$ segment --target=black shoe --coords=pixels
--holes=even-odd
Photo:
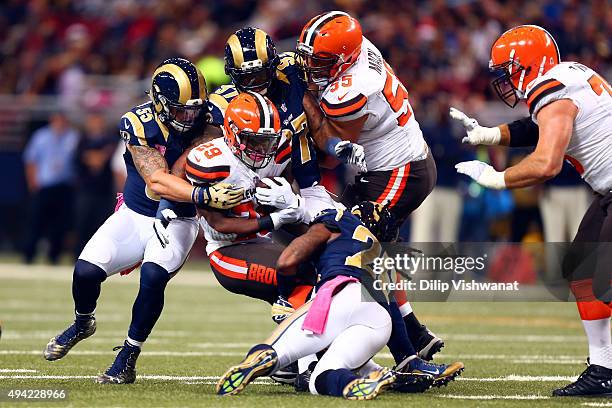
[[[429,374],[412,372],[407,373],[395,371],[394,372],[396,379],[395,383],[391,386],[391,390],[395,392],[406,393],[422,393],[432,387],[435,379],[433,375]]]
[[[275,372],[274,374],[270,375],[270,378],[279,383],[284,384],[290,385],[294,385],[298,374],[298,367],[297,362],[295,362]]]
[[[432,360],[434,355],[440,351],[444,346],[444,342],[441,338],[437,337],[434,333],[427,329],[426,326],[422,325],[420,330],[411,339],[419,357],[425,360],[430,361]]]
[[[62,358],[79,342],[89,337],[95,333],[96,329],[96,323],[95,318],[84,319],[80,321],[75,320],[75,322],[60,334],[50,340],[43,353],[45,359],[49,361],[54,361]]]
[[[310,379],[312,372],[310,369],[308,369],[302,373],[298,374],[295,381],[294,386],[296,392],[309,392],[309,387]]]
[[[107,369],[105,373],[96,378],[96,383],[107,384],[130,384],[135,382],[136,378],[136,372],[135,368],[136,362],[141,350],[139,347],[130,345],[126,340],[123,346],[118,346],[113,348],[113,351],[120,350],[113,364]]]
[[[612,369],[593,364],[589,364],[588,365],[584,372],[580,375],[576,381],[561,388],[554,390],[552,394],[553,396],[562,397],[577,396],[575,397],[586,396],[612,396]]]
[[[432,387],[438,387],[445,386],[463,373],[464,369],[464,364],[460,362],[454,362],[450,364],[437,364],[426,361],[416,356],[410,356],[405,359],[394,368],[394,372],[414,374],[425,374],[433,376],[433,380]]]

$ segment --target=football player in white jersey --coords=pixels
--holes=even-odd
[[[304,103],[310,133],[320,149],[360,168],[353,190],[345,192],[342,202],[348,206],[364,200],[387,204],[395,218],[397,227],[420,205],[433,189],[436,181],[436,166],[408,100],[408,92],[374,45],[363,36],[359,22],[345,12],[331,11],[314,17],[303,27],[297,46],[298,62],[305,72],[310,92],[305,92]],[[423,358],[430,359],[445,343],[419,323],[403,293],[397,292],[404,298],[397,300],[411,341]]]
[[[475,144],[517,146],[535,146],[535,150],[517,164],[502,171],[497,171],[488,164],[478,161],[463,162],[456,165],[457,171],[471,177],[485,187],[497,189],[526,187],[541,183],[559,174],[565,158],[572,164],[594,191],[595,198],[584,217],[564,263],[563,271],[577,300],[578,308],[589,343],[589,365],[577,381],[552,392],[557,396],[612,395],[612,346],[610,329],[611,303],[610,273],[608,268],[612,263],[609,250],[600,251],[591,268],[577,268],[597,243],[612,242],[612,217],[608,212],[612,207],[612,104],[610,85],[592,69],[575,62],[561,62],[557,45],[553,37],[543,28],[532,25],[522,25],[506,31],[492,44],[490,68],[503,72],[492,84],[499,95],[509,106],[514,107],[521,99],[526,100],[531,117],[492,128],[479,126],[478,122],[452,107],[450,116],[461,121],[467,130],[464,142]]]

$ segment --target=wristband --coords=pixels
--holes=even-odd
[[[489,167],[489,171],[485,171],[478,181],[480,184],[486,187],[498,190],[505,189],[506,187],[505,176],[505,172],[499,172]]]
[[[275,229],[273,221],[271,216],[268,216],[270,215],[259,218],[258,217],[258,221],[259,231],[271,231]]]
[[[193,188],[191,198],[192,198],[192,202],[199,206],[202,206],[207,205],[209,200],[208,191],[207,192],[208,187],[195,187]],[[207,196],[205,199],[205,195]]]

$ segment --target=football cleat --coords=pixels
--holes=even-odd
[[[277,371],[273,374],[269,377],[276,382],[289,385],[294,385],[298,374],[298,369],[297,362],[295,362]]]
[[[260,345],[253,347],[245,359],[239,364],[231,368],[221,377],[216,386],[217,395],[233,395],[240,392],[254,379],[260,377],[269,375],[274,369],[278,361],[276,351],[268,345]]]
[[[385,389],[390,387],[396,380],[396,377],[393,371],[387,368],[381,368],[372,372],[366,377],[355,379],[345,386],[343,393],[343,398],[350,400],[369,400],[374,398]]]
[[[407,393],[422,393],[432,387],[434,382],[434,376],[430,374],[418,373],[407,373],[395,371],[396,380],[391,387],[394,392]]]
[[[612,369],[607,368],[599,365],[591,364],[587,363],[587,367],[583,373],[582,372],[576,381],[561,388],[554,390],[552,394],[553,396],[562,397],[569,397],[573,396],[577,397],[586,396],[601,396],[612,397]]]
[[[95,333],[96,329],[96,322],[94,317],[77,322],[77,320],[70,326],[60,334],[50,340],[43,353],[45,359],[49,361],[54,361],[62,358],[79,342],[89,337]]]
[[[302,373],[298,374],[295,380],[294,387],[295,391],[298,392],[309,392],[309,385],[312,372],[310,369],[308,369]]]
[[[115,359],[114,363],[107,369],[105,373],[96,378],[95,382],[102,384],[130,384],[135,382],[136,378],[136,370],[135,368],[136,362],[141,350],[139,347],[130,345],[126,340],[123,346],[118,346],[113,348],[113,351],[120,350]]]
[[[432,360],[434,355],[440,351],[445,345],[443,340],[435,335],[435,334],[426,328],[426,326],[422,325],[422,329],[411,339],[417,351],[418,356],[423,359],[428,361]]]
[[[398,372],[420,374],[428,374],[434,376],[433,387],[439,387],[447,384],[452,381],[462,373],[464,369],[464,364],[460,362],[454,362],[450,364],[435,364],[424,360],[416,356],[410,356],[397,365],[394,370]]]

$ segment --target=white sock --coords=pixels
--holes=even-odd
[[[75,310],[75,315],[77,316],[81,316],[94,317],[95,313],[95,309],[90,313],[79,313],[79,312]]]
[[[356,371],[356,375],[361,376],[359,377],[364,377],[368,375],[372,372],[381,368],[383,368],[372,359],[370,359],[366,364],[357,370]]]
[[[311,354],[298,360],[298,373],[304,373],[309,367],[312,362],[317,361],[317,357],[316,354]]]
[[[399,307],[402,317],[404,317],[408,315],[413,312],[413,310],[410,303],[408,302],[406,302],[406,303],[400,306]]]
[[[584,320],[582,321],[589,345],[589,355],[590,363],[612,369],[612,342],[611,333],[610,318],[603,318],[605,319],[591,320]]]
[[[126,342],[130,345],[135,347],[142,348],[142,346],[144,343],[145,342],[140,342],[132,339],[128,336],[126,339]]]

